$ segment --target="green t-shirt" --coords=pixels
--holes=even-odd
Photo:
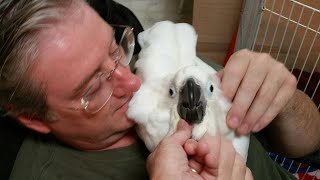
[[[80,151],[64,145],[60,144],[51,138],[45,137],[28,136],[24,141],[17,156],[10,178],[13,180],[92,180],[123,179],[121,180],[135,179],[139,180],[148,179],[145,167],[145,159],[147,158],[148,152],[142,142],[123,148],[112,150],[93,152],[88,152]]]
[[[31,180],[35,179],[40,180],[96,180],[117,179],[122,180],[135,179],[139,180],[148,179],[147,173],[145,167],[145,160],[148,154],[148,153],[144,145],[140,142],[128,147],[111,150],[96,152],[83,152],[58,143],[53,139],[46,137],[28,136],[23,143],[18,154],[10,179],[15,180]],[[256,180],[294,179],[294,177],[289,174],[277,164],[271,160],[258,141],[254,136],[251,136],[247,166],[251,169]]]
[[[289,180],[296,179],[294,176],[284,169],[270,158],[267,153],[263,147],[254,135],[251,135],[250,140],[249,150],[248,154],[247,165],[252,172],[253,176],[255,180]]]

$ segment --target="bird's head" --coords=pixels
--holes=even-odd
[[[201,66],[188,66],[178,71],[174,77],[171,85],[168,91],[170,97],[176,99],[177,103],[177,111],[181,119],[185,120],[191,124],[197,124],[201,123],[205,115],[208,102],[218,101],[219,98],[216,97],[220,95],[219,86],[219,81],[216,76],[214,70],[209,72],[200,67]]]

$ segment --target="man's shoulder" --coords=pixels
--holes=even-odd
[[[146,157],[143,151],[143,147],[139,143],[123,148],[105,151],[91,152],[86,152],[78,150],[60,143],[51,137],[36,136],[32,135],[26,138],[23,143],[18,154],[11,176],[11,179],[35,179],[33,178],[42,179],[74,179],[78,177],[82,177],[79,179],[107,179],[112,177],[112,179],[129,179],[136,176],[140,178],[147,177],[147,174],[145,168],[145,159]],[[113,178],[114,175],[117,178]]]

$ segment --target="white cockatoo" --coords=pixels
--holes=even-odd
[[[162,21],[155,24],[150,28],[142,32],[138,36],[138,41],[142,48],[135,66],[137,75],[141,80],[142,83],[140,88],[134,95],[129,105],[127,116],[137,122],[137,132],[140,137],[145,143],[148,149],[152,151],[163,138],[173,133],[176,129],[178,121],[182,119],[193,125],[192,134],[192,138],[198,140],[207,132],[212,135],[220,134],[230,139],[235,147],[236,151],[246,159],[249,143],[249,136],[237,136],[233,130],[229,129],[226,123],[226,115],[231,105],[223,95],[219,87],[220,80],[216,75],[216,71],[196,56],[196,49],[197,35],[194,29],[191,25],[184,23],[173,23],[169,21]]]

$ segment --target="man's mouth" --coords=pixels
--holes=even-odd
[[[129,107],[129,103],[131,100],[133,96],[134,95],[131,95],[126,97],[127,98],[123,103],[123,104],[116,109],[116,111],[125,112],[127,111]]]

